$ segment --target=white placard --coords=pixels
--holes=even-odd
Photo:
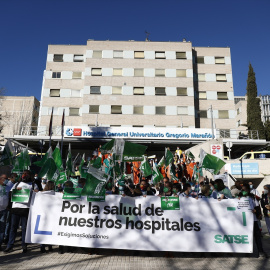
[[[105,202],[88,202],[84,196],[81,201],[62,201],[62,194],[57,193],[53,195],[40,193],[33,195],[27,227],[26,242],[31,243],[49,244],[99,248],[168,251],[199,252],[228,252],[253,253],[253,213],[244,206],[242,210],[237,210],[239,199],[229,199],[220,201],[212,199],[197,199],[180,197],[180,210],[161,210],[161,199],[157,196],[138,197],[134,198],[115,195],[108,195]]]

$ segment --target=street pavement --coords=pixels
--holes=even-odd
[[[91,269],[120,270],[160,269],[165,270],[186,269],[190,269],[194,270],[199,269],[242,269],[246,270],[251,269],[256,269],[261,270],[266,269],[270,269],[270,259],[262,258],[257,258],[258,253],[255,246],[253,254],[227,253],[183,253],[175,252],[169,253],[161,252],[139,251],[117,250],[94,249],[78,248],[72,248],[68,251],[66,246],[64,254],[58,254],[58,246],[53,246],[53,251],[46,253],[40,253],[40,246],[36,244],[28,245],[28,253],[21,253],[20,236],[17,237],[13,252],[6,254],[0,252],[0,270],[13,269],[53,269],[62,270],[66,269],[77,270]],[[270,236],[266,232],[265,221],[262,222],[263,232],[263,236],[262,240],[265,251],[270,257]],[[172,242],[172,239],[167,240]]]

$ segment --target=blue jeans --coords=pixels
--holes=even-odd
[[[0,245],[1,247],[4,237],[6,224],[6,220],[8,211],[7,210],[3,210],[1,211],[0,212]]]
[[[28,217],[27,216],[23,216],[12,214],[11,217],[11,224],[9,240],[7,246],[7,248],[13,247],[15,240],[20,220],[21,220],[22,234],[22,245],[23,249],[26,245],[25,242],[26,231],[27,221]]]
[[[5,230],[4,239],[8,239],[9,237],[11,221],[11,214],[9,210],[7,213],[6,224],[6,226]]]

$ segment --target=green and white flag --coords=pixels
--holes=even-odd
[[[30,168],[31,164],[30,155],[29,157],[28,148],[28,144],[27,146],[23,152],[24,164],[24,166],[28,169]]]
[[[159,168],[163,167],[165,164],[165,160],[164,155],[160,160],[157,166]]]
[[[14,161],[13,170],[12,168],[12,173],[16,173],[19,174],[23,172],[23,168],[20,168],[19,157],[19,155]]]
[[[226,163],[222,159],[218,159],[220,158],[214,156],[207,153],[202,149],[201,148],[200,155],[201,163],[202,168],[203,168],[210,172],[211,174],[216,175]]]
[[[106,178],[103,178],[103,180],[97,178],[93,175],[91,174],[87,174],[86,181],[85,185],[82,191],[82,196],[87,196],[87,200],[90,201],[105,201],[105,194]]]
[[[102,158],[101,157],[97,157],[94,161],[92,165],[93,167],[99,169],[102,165]]]
[[[123,154],[123,158],[122,161],[126,162],[139,161],[143,161],[145,152],[147,148],[148,147],[143,145],[127,142],[125,142],[124,150]]]
[[[85,160],[85,154],[83,154],[79,167],[80,176],[83,178],[86,178],[86,176],[88,168],[84,168]]]
[[[28,152],[28,145],[16,158],[14,162],[14,166],[12,170],[13,173],[20,173],[24,171],[24,170],[28,170],[31,164],[30,159]]]
[[[69,143],[69,147],[66,163],[66,172],[67,176],[70,176],[75,174],[74,169],[73,163],[72,161],[71,146]]]
[[[60,173],[55,163],[54,159],[52,155],[52,151],[49,147],[47,159],[45,162],[38,175],[40,178],[44,177],[49,180],[52,181],[56,181],[59,179]]]
[[[169,166],[171,181],[177,181],[178,183],[179,180],[176,176],[175,170],[173,169],[172,168],[172,164],[169,165]]]
[[[52,155],[56,165],[59,171],[62,171],[63,169],[63,164],[61,156],[60,146],[59,145],[59,141],[58,143],[54,150]]]
[[[166,168],[170,163],[171,165],[171,163],[173,160],[173,153],[169,150],[167,149],[169,148],[165,148],[165,164]]]
[[[63,172],[60,172],[59,176],[56,182],[55,181],[55,185],[62,184],[63,184],[67,181],[67,177],[65,171],[61,171]]]
[[[115,155],[115,161],[122,161],[126,162],[139,161],[143,161],[143,155],[144,155],[147,148],[147,146],[145,146],[138,144],[127,142],[122,139],[112,139],[112,140],[101,147],[101,152],[102,154],[107,153],[114,153]]]
[[[7,138],[7,141],[5,145],[3,153],[1,157],[0,164],[0,166],[11,165],[13,165],[14,150],[12,145],[9,138],[8,140]]]
[[[146,156],[144,156],[144,159],[141,164],[140,169],[142,172],[144,176],[145,177],[146,177],[152,174],[152,169],[148,161]]]
[[[48,157],[48,152],[52,150],[51,149],[50,147],[47,152],[45,154],[40,161],[37,161],[33,163],[35,165],[41,167],[43,167]]]
[[[76,188],[78,187],[78,178],[76,178],[70,177],[69,180],[73,183],[73,187]]]
[[[160,182],[163,178],[163,176],[159,170],[156,166],[154,162],[153,165],[153,184],[155,185]]]
[[[187,150],[186,155],[189,159],[195,159],[195,157],[190,150]]]

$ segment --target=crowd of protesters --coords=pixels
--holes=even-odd
[[[107,182],[105,187],[106,191],[106,195],[117,195],[134,197],[139,196],[179,196],[196,199],[209,198],[220,200],[245,197],[249,197],[253,206],[254,220],[254,237],[260,256],[266,257],[261,240],[260,221],[264,215],[269,235],[270,233],[270,185],[264,186],[263,194],[259,194],[257,190],[253,188],[252,182],[238,181],[230,189],[225,186],[222,179],[211,180],[203,176],[203,171],[199,164],[185,154],[185,152],[177,148],[172,162],[167,167],[163,164],[159,167],[156,156],[148,160],[151,167],[156,166],[162,175],[162,179],[157,183],[153,181],[153,175],[144,176],[140,168],[140,162],[125,162],[122,167],[122,174],[125,177],[111,177]],[[0,177],[0,251],[2,250],[6,253],[13,251],[13,247],[18,228],[21,226],[22,235],[21,240],[23,254],[27,252],[27,245],[25,242],[25,238],[27,222],[29,212],[30,202],[26,203],[11,202],[11,192],[15,189],[30,189],[31,192],[44,192],[52,190],[59,192],[63,192],[65,187],[74,187],[73,182],[69,180],[63,184],[59,184],[55,186],[54,182],[44,179],[39,179],[37,174],[33,176],[30,170],[26,170],[19,178],[17,174],[13,173],[8,177],[4,173]],[[111,169],[110,154],[102,155],[98,150],[93,153],[90,163],[92,163],[99,157],[101,157],[101,169],[108,175]],[[86,182],[86,178],[81,178],[78,168],[76,166],[75,176],[78,180],[78,187],[83,188]],[[41,245],[40,251],[45,252],[45,245]],[[58,250],[63,254],[63,248],[61,245]],[[52,246],[48,246],[49,251],[52,251]],[[170,174],[172,169],[175,174]],[[3,248],[4,243],[7,246]]]

